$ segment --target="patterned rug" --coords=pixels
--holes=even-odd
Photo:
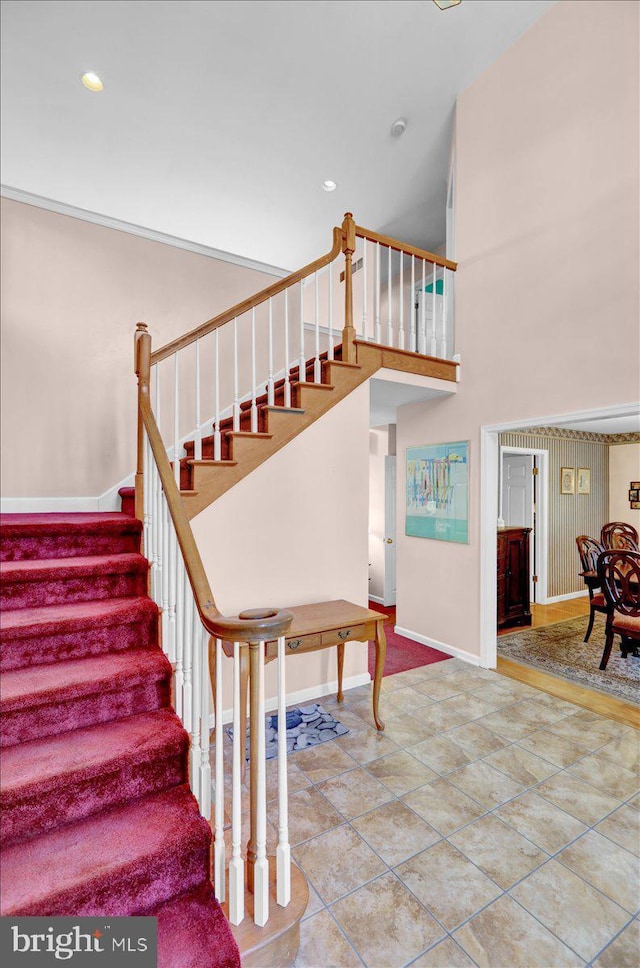
[[[287,754],[331,740],[347,733],[349,729],[337,720],[319,704],[313,704],[287,711],[286,718]],[[268,714],[266,718],[265,746],[267,759],[277,756],[278,730],[278,714]],[[246,752],[246,759],[249,760],[249,727],[247,727]],[[233,737],[233,726],[227,728],[228,737]]]
[[[589,643],[583,643],[589,617],[573,619],[538,629],[526,629],[498,637],[498,655],[558,676],[582,686],[600,691],[629,702],[640,703],[640,658],[630,656],[626,659],[622,659],[619,647],[620,639],[616,635],[607,668],[603,671],[599,670],[605,639],[605,617],[597,614]]]

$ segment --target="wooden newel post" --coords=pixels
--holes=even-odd
[[[134,355],[135,371],[138,382],[137,448],[135,483],[135,517],[143,521],[144,507],[143,486],[144,464],[144,429],[139,404],[143,395],[149,396],[151,339],[146,323],[137,323],[134,338]]]
[[[347,212],[342,223],[342,230],[343,238],[342,247],[345,257],[345,321],[342,342],[342,362],[352,363],[356,362],[355,338],[356,334],[353,322],[353,297],[352,274],[352,259],[356,246],[355,222],[351,213]]]

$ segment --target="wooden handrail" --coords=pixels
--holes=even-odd
[[[356,225],[355,228],[355,236],[382,244],[397,251],[412,255],[453,271],[457,270],[457,263],[407,243],[403,243],[395,239]]]
[[[343,234],[341,228],[333,227],[333,246],[329,252],[298,270],[204,323],[195,329],[159,349],[151,354],[151,366],[182,349],[196,340],[204,336],[230,321],[240,316],[321,269],[338,257],[342,250]]]
[[[249,643],[269,640],[284,635],[290,626],[293,618],[290,612],[274,609],[265,609],[242,613],[237,617],[227,617],[221,614],[217,608],[195,540],[151,406],[149,388],[149,368],[151,337],[142,323],[138,325],[136,332],[136,369],[139,391],[139,417],[146,431],[157,468],[201,622],[211,636]]]

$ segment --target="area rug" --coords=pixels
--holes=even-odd
[[[337,720],[319,704],[313,704],[286,711],[287,754],[317,745],[336,738],[349,732],[349,729]],[[278,732],[278,714],[270,714],[265,717],[265,740],[266,760],[277,756]],[[247,727],[246,752],[246,759],[249,760],[249,727]],[[233,726],[227,728],[228,736],[233,737]]]
[[[527,629],[500,636],[498,640],[498,655],[557,676],[582,686],[600,691],[632,703],[640,703],[640,658],[630,657],[622,659],[619,647],[620,639],[616,635],[607,668],[602,671],[598,668],[601,661],[605,638],[605,617],[597,614],[589,643],[583,641],[588,621],[588,616],[573,619],[538,629]]]
[[[387,616],[384,626],[387,648],[383,675],[387,676],[451,658],[451,656],[433,648],[421,644],[395,633],[396,612],[395,606],[387,607],[369,601],[369,607],[373,610],[381,612]],[[368,649],[368,670],[373,680],[375,668],[375,646],[373,642],[369,642]]]

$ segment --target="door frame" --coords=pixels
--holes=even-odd
[[[536,504],[535,557],[532,563],[533,573],[538,575],[536,604],[547,604],[548,598],[547,592],[548,558],[548,506],[549,484],[549,455],[547,450],[534,448],[499,445],[498,503],[499,507],[497,519],[498,523],[502,522],[502,482],[503,454],[515,454],[530,455],[537,459],[538,477]]]
[[[385,545],[383,553],[384,568],[383,585],[383,595],[382,604],[387,607],[396,606],[397,540],[397,458],[395,454],[391,455],[387,454],[384,458],[385,473],[384,478],[384,491],[385,521],[384,537]],[[390,574],[387,544],[389,533],[387,526],[389,518],[393,519],[393,541],[395,545],[393,553],[394,566],[392,575]],[[389,485],[389,475],[391,466],[393,467],[394,487],[394,501],[390,502]]]

